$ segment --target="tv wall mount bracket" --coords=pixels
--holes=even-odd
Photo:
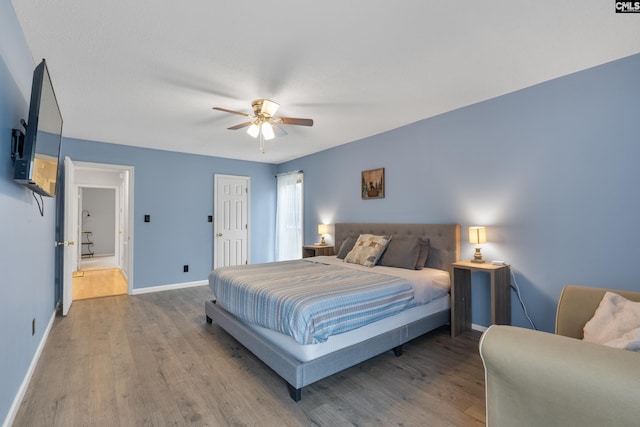
[[[19,129],[12,129],[12,149],[11,158],[14,162],[15,160],[23,157],[24,141],[25,136],[23,132]],[[27,124],[23,118],[20,121],[26,132]]]

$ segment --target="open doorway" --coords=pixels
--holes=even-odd
[[[117,226],[117,188],[107,188],[79,187],[80,231],[81,250],[79,270],[87,270],[119,267],[116,256]]]
[[[71,233],[77,243],[73,252],[74,259],[70,283],[71,300],[75,300],[126,294],[131,292],[133,229],[133,168],[125,166],[79,162],[73,162],[73,182],[66,191],[72,203],[65,211],[65,217],[69,215],[73,216]]]
[[[80,252],[78,269],[74,275],[73,300],[87,299],[92,298],[127,294],[128,286],[117,257],[120,223],[119,225],[119,186],[108,187],[117,183],[119,176],[104,180],[101,187],[78,186],[79,231]]]

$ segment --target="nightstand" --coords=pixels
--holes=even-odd
[[[492,324],[511,325],[510,272],[510,265],[494,265],[490,263],[476,263],[468,261],[452,263],[453,269],[453,275],[451,291],[451,333],[453,337],[471,329],[471,274],[474,270],[489,273],[490,277],[491,320]]]
[[[327,245],[322,246],[318,245],[303,245],[302,257],[304,258],[318,256],[330,256],[334,255],[334,247]]]

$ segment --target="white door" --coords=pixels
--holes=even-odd
[[[65,171],[64,183],[65,187],[64,192],[65,196],[64,205],[64,242],[58,243],[64,245],[63,252],[63,267],[62,286],[63,284],[62,313],[64,317],[68,314],[72,301],[72,278],[73,272],[77,263],[77,250],[76,245],[78,234],[78,206],[77,191],[75,187],[75,170],[74,165],[69,157],[65,157],[64,161]]]
[[[214,175],[214,210],[215,214],[214,225],[214,268],[244,264],[248,264],[249,196],[249,177],[222,175]]]

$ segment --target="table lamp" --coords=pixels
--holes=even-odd
[[[326,243],[324,235],[327,234],[328,234],[328,226],[325,224],[318,224],[318,234],[321,235],[321,240],[320,245],[325,247]]]
[[[474,257],[470,262],[479,263],[483,263],[485,262],[482,257],[480,244],[486,243],[486,228],[482,226],[475,226],[473,227],[469,227],[469,242],[478,245],[475,249]]]

